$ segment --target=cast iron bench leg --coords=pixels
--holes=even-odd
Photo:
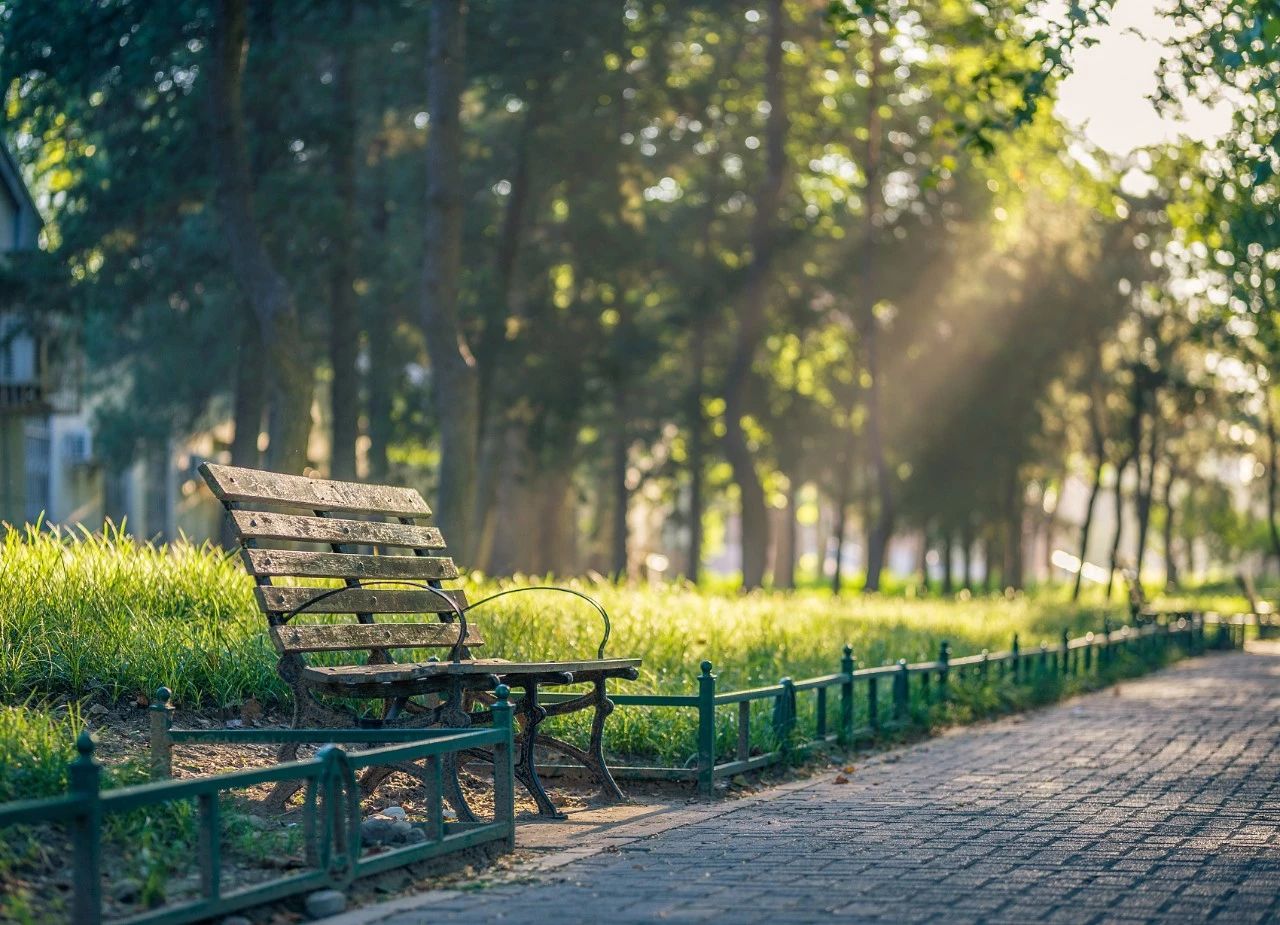
[[[537,703],[537,682],[532,682],[523,686],[525,696],[520,700],[519,709],[524,719],[520,758],[515,770],[517,777],[530,793],[536,804],[540,815],[561,819],[566,818],[564,814],[559,812],[547,794],[536,772],[535,759],[537,728],[546,719],[547,711]]]
[[[605,678],[600,678],[594,682],[595,702],[588,753],[589,762],[587,766],[599,785],[602,798],[610,802],[625,802],[626,799],[608,769],[603,752],[603,735],[606,719],[614,711],[614,703],[607,698]]]

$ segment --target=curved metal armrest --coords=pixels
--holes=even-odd
[[[465,609],[469,611],[502,597],[512,594],[535,591],[550,591],[570,594],[584,600],[592,606],[601,617],[604,627],[604,634],[598,647],[597,658],[603,659],[606,648],[611,632],[611,623],[608,613],[598,601],[584,593],[572,589],[553,586],[531,586],[504,590],[472,603]]]
[[[453,662],[460,662],[468,630],[465,612],[468,608],[461,608],[453,598],[440,589],[424,583],[400,580],[365,580],[362,584],[334,588],[320,594],[287,613],[284,618],[286,622],[320,602],[349,591],[362,590],[374,585],[389,585],[406,586],[430,592],[448,603],[453,614],[458,618],[459,624],[458,639],[451,649],[450,657]]]

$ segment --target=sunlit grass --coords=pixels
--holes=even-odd
[[[275,659],[248,579],[237,558],[218,549],[182,543],[153,547],[121,533],[71,535],[31,529],[5,533],[0,550],[0,703],[18,704],[131,698],[167,684],[180,708],[233,706],[252,696],[268,706],[286,703],[290,692],[275,674]],[[1071,604],[1063,590],[1045,590],[1030,596],[989,596],[950,600],[848,595],[835,599],[826,591],[740,594],[725,590],[710,592],[674,585],[634,588],[570,580],[564,584],[599,598],[614,620],[608,654],[643,659],[640,680],[613,688],[630,692],[693,693],[700,661],[713,661],[722,690],[773,683],[786,674],[796,679],[838,671],[842,646],[850,643],[861,666],[934,658],[943,639],[950,642],[954,655],[1009,648],[1015,633],[1027,648],[1100,627],[1104,614],[1123,619],[1123,608]],[[599,617],[587,604],[564,595],[541,592],[507,597],[469,615],[487,640],[484,653],[514,660],[592,657],[602,632]],[[622,711],[610,723],[610,745],[627,753],[676,755],[688,749],[691,717],[672,711]],[[474,600],[501,588],[536,581],[495,582],[478,578],[466,582]],[[1210,605],[1226,610],[1243,604],[1226,596]]]

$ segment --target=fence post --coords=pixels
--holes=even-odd
[[[1086,676],[1090,674],[1092,667],[1095,635],[1091,632],[1087,632],[1085,637],[1086,645],[1084,648],[1084,660],[1083,671]]]
[[[1016,632],[1013,638],[1011,650],[1011,664],[1013,680],[1015,684],[1021,680],[1022,668],[1020,654],[1020,641],[1019,636]]]
[[[1103,625],[1103,646],[1102,650],[1099,654],[1099,665],[1100,669],[1109,669],[1111,661],[1111,622],[1109,618],[1104,618]]]
[[[1068,675],[1070,670],[1070,664],[1069,662],[1071,653],[1070,646],[1070,634],[1068,630],[1064,629],[1061,635],[1061,660],[1062,658],[1061,672],[1064,677]]]
[[[981,652],[982,660],[980,664],[980,677],[983,684],[987,683],[989,672],[989,661],[990,655],[988,649],[984,648]]]
[[[502,740],[494,745],[494,820],[506,824],[508,832],[505,842],[507,850],[514,850],[515,844],[513,725],[512,707],[509,701],[509,686],[501,683],[493,689],[497,700],[490,706],[494,728],[503,731]],[[443,824],[443,808],[436,799],[434,809],[440,816]],[[431,833],[436,839],[443,835],[443,831]],[[440,772],[441,764],[438,760],[435,764],[436,773]],[[441,794],[442,788],[437,787],[437,795]]]
[[[95,744],[86,729],[81,732],[76,742],[78,756],[68,767],[69,793],[82,797],[83,803],[70,828],[73,845],[73,869],[75,882],[72,920],[79,925],[98,925],[101,921],[101,806],[99,800],[101,768],[93,758]]]
[[[150,775],[154,780],[172,777],[172,741],[170,735],[171,724],[170,691],[167,687],[161,686],[157,690],[149,708],[150,732]]]
[[[853,673],[856,668],[856,662],[853,656],[851,645],[846,644],[843,649],[841,661],[841,673],[846,677],[841,686],[840,744],[846,747],[852,745],[854,728]]]
[[[779,750],[784,757],[789,755],[792,749],[792,743],[796,720],[796,696],[793,680],[789,677],[782,677],[779,682],[784,691],[780,696],[775,710],[774,725],[775,737],[778,743]]]
[[[950,647],[948,641],[943,641],[940,645],[938,660],[941,666],[939,673],[939,699],[941,703],[946,703],[948,699],[948,695]]]
[[[893,709],[895,722],[903,723],[907,721],[909,710],[909,677],[906,659],[900,659],[897,663],[898,670],[895,676],[893,696]]]
[[[1039,678],[1043,679],[1048,677],[1049,673],[1048,662],[1049,648],[1047,643],[1042,642],[1040,646],[1038,672]]]
[[[715,729],[715,701],[716,677],[712,672],[713,664],[705,659],[700,666],[698,711],[699,715],[698,738],[698,790],[706,798],[714,795]]]

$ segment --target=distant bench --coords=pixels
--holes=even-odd
[[[453,560],[440,554],[446,543],[437,527],[419,522],[432,514],[420,493],[412,489],[316,479],[206,463],[199,470],[227,511],[279,657],[277,672],[294,691],[294,727],[350,724],[350,719],[316,699],[315,694],[382,701],[382,717],[373,724],[465,727],[488,719],[489,693],[499,682],[524,692],[517,704],[519,757],[515,771],[543,815],[559,815],[535,773],[535,748],[550,747],[582,763],[610,801],[624,799],[605,763],[602,743],[605,720],[614,707],[606,692],[607,679],[636,680],[641,659],[604,657],[610,629],[608,616],[599,603],[575,590],[543,587],[510,589],[469,605],[462,589],[444,589],[442,582],[459,577]],[[521,662],[474,657],[471,650],[484,642],[468,613],[498,597],[526,591],[560,591],[588,602],[603,620],[604,634],[593,659]],[[585,750],[538,732],[545,717],[593,709],[589,746]],[[540,686],[591,685],[582,696],[545,708],[537,702]],[[453,768],[445,784],[447,796],[461,818],[472,818]],[[446,659],[396,661],[392,652],[447,648]],[[340,586],[279,586],[275,579],[340,579]],[[354,622],[301,623],[294,619],[304,614],[355,616]],[[430,622],[378,622],[375,618],[393,614],[436,615]],[[299,745],[281,746],[281,761],[295,758]],[[297,788],[272,794],[281,806]],[[368,652],[365,662],[350,659],[351,653]],[[425,704],[411,699],[422,695],[437,695]],[[326,652],[319,665],[306,657]]]

